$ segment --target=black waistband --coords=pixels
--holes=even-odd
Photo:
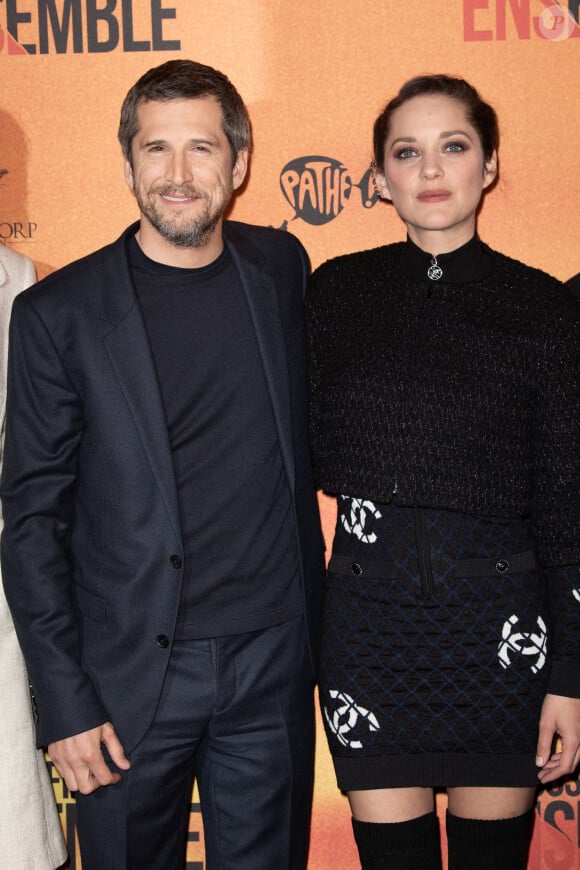
[[[502,555],[481,559],[473,559],[449,560],[453,565],[455,577],[460,578],[482,577],[497,574],[501,576],[514,574],[535,569],[537,565],[535,555],[532,549],[521,553]],[[331,558],[328,567],[328,572],[342,575],[356,577],[365,577],[369,579],[395,579],[397,575],[397,561],[361,560],[345,555],[334,553]],[[437,563],[443,560],[434,557],[432,561],[433,567],[437,568]]]

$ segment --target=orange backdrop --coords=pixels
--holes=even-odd
[[[574,231],[578,190],[577,147],[580,131],[577,97],[580,49],[577,0],[447,0],[414,2],[347,0],[106,0],[0,0],[0,240],[34,259],[40,276],[110,241],[137,215],[134,203],[123,182],[116,133],[120,105],[128,88],[145,69],[176,56],[191,57],[226,71],[241,92],[252,116],[255,146],[249,182],[232,210],[234,218],[291,229],[306,245],[314,266],[329,256],[404,238],[404,228],[389,205],[375,202],[368,184],[371,126],[379,110],[407,78],[424,71],[460,74],[474,83],[497,110],[501,125],[500,182],[486,198],[479,233],[492,246],[565,279],[580,271],[580,254]],[[534,870],[580,870],[580,782],[540,794],[530,867]],[[331,765],[320,726],[310,870],[346,870],[358,866],[352,846],[347,802],[336,791]],[[193,802],[189,854],[189,870],[204,868],[199,807]],[[75,865],[74,804],[55,775],[55,788]],[[333,503],[323,499],[323,518],[328,541],[333,523]]]

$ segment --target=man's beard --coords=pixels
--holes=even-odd
[[[164,239],[177,246],[186,248],[193,247],[203,247],[207,245],[226,208],[233,189],[232,187],[223,191],[224,195],[220,204],[212,210],[206,197],[197,201],[202,205],[202,212],[195,218],[180,217],[176,214],[174,218],[163,215],[155,203],[154,195],[174,196],[181,195],[201,196],[198,192],[188,189],[176,189],[170,187],[156,190],[146,197],[139,191],[134,192],[141,212]]]

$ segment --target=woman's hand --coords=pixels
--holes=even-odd
[[[547,694],[544,700],[540,720],[536,764],[540,769],[538,776],[541,783],[545,784],[573,772],[580,761],[580,699],[572,698],[551,694]],[[552,747],[556,736],[560,736],[561,746],[561,751],[552,753]]]

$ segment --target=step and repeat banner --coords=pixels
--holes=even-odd
[[[33,259],[40,277],[114,239],[136,216],[135,204],[124,183],[116,134],[120,105],[129,87],[147,69],[173,57],[189,57],[226,71],[243,96],[251,113],[255,145],[249,181],[231,211],[234,218],[290,230],[304,242],[314,266],[331,256],[402,239],[405,230],[390,205],[375,198],[370,180],[371,128],[377,114],[405,80],[420,73],[444,72],[466,77],[498,111],[501,131],[499,182],[486,197],[479,223],[480,234],[491,246],[566,280],[580,271],[580,251],[577,238],[580,44],[579,0],[443,0],[439,3],[351,0],[77,0],[0,0],[0,240]],[[573,780],[539,794],[530,870],[580,870],[580,781]],[[337,791],[320,721],[310,870],[351,870],[358,865],[352,843],[347,802]],[[71,870],[81,868],[75,841],[75,802],[52,768],[55,793],[71,853]],[[204,870],[203,833],[196,793],[192,797],[188,869]],[[326,536],[330,542],[334,519],[332,501],[320,499]],[[444,816],[445,795],[438,796],[438,808]]]

